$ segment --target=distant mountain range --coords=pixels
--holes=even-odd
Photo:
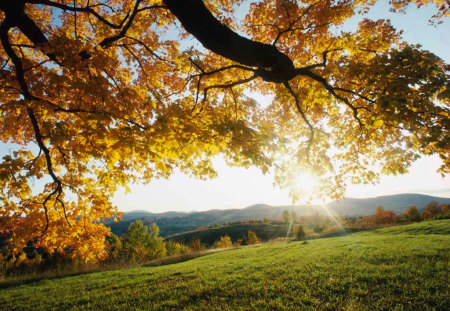
[[[280,219],[283,210],[294,211],[300,216],[308,214],[315,211],[325,214],[330,213],[334,215],[355,216],[374,214],[377,206],[382,205],[387,209],[392,210],[399,214],[406,210],[409,205],[416,205],[419,210],[423,208],[432,201],[436,201],[440,203],[450,203],[450,198],[444,198],[418,194],[399,194],[397,195],[382,196],[371,198],[359,199],[349,198],[345,198],[339,201],[329,203],[323,206],[313,205],[272,206],[265,204],[257,204],[241,209],[226,209],[222,210],[216,209],[199,212],[175,212],[153,213],[141,210],[128,212],[124,213],[122,221],[112,223],[108,223],[113,233],[120,235],[125,233],[129,224],[136,220],[143,220],[147,223],[156,222],[160,229],[160,235],[166,236],[191,230],[201,226],[206,226],[225,222],[254,219],[262,219],[266,217],[270,219]]]

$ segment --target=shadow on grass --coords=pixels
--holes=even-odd
[[[171,256],[163,258],[153,260],[141,266],[146,267],[154,267],[158,266],[169,265],[178,263],[183,262],[194,259],[200,257],[212,254],[226,251],[236,249],[239,247],[231,247],[233,248],[211,249],[202,251],[192,252],[184,254]]]
[[[62,279],[62,278],[75,276],[92,273],[125,269],[140,267],[153,267],[174,264],[190,260],[196,258],[236,248],[228,248],[226,249],[213,249],[195,252],[186,253],[186,254],[172,256],[153,260],[145,264],[134,263],[126,262],[118,264],[112,264],[88,267],[81,270],[73,271],[50,271],[37,274],[21,275],[0,279],[0,289],[4,289],[38,282],[43,280]]]
[[[0,289],[10,288],[33,283],[38,282],[43,280],[62,279],[62,278],[76,276],[85,274],[116,270],[127,269],[135,267],[139,267],[140,265],[128,263],[126,264],[122,263],[120,264],[111,264],[99,266],[94,266],[73,271],[74,270],[49,271],[36,274],[21,275],[10,277],[0,278]]]

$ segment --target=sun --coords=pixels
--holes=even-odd
[[[313,194],[318,187],[319,186],[319,182],[317,177],[312,174],[308,172],[303,172],[298,174],[297,174],[294,181],[294,186],[297,191],[308,194]]]

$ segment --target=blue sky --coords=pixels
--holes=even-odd
[[[147,185],[132,185],[129,195],[120,190],[112,200],[123,211],[143,209],[153,212],[160,212],[172,210],[183,211],[231,208],[242,208],[252,204],[261,203],[276,205],[290,204],[291,200],[288,196],[288,191],[273,186],[273,176],[263,174],[255,168],[246,169],[242,168],[230,168],[220,159],[216,159],[215,164],[219,174],[218,178],[206,181],[192,179],[176,171],[168,180],[156,180]],[[440,164],[439,158],[434,156],[420,159],[411,167],[409,173],[401,176],[383,176],[377,186],[349,186],[346,197],[367,197],[408,192],[450,197],[450,175],[443,178],[435,172]],[[371,10],[368,17],[372,19],[389,18],[396,29],[404,29],[404,39],[411,43],[419,43],[426,49],[434,53],[450,64],[450,20],[436,27],[429,25],[428,20],[433,14],[433,10],[427,8],[423,9],[409,8],[406,15],[390,13],[386,5],[387,1],[382,1]],[[14,147],[9,145],[0,143],[0,155],[7,153]],[[357,25],[358,19],[354,18],[345,25],[345,31]]]

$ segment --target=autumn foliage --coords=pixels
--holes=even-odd
[[[61,252],[70,249],[72,256],[92,261],[107,257],[104,239],[110,232],[101,221],[119,214],[111,199],[117,189],[133,182],[149,182],[155,178],[168,177],[175,169],[200,178],[214,177],[216,173],[210,161],[220,154],[230,165],[259,167],[264,173],[273,169],[279,186],[289,186],[298,170],[306,166],[322,179],[317,195],[334,197],[342,196],[346,183],[372,182],[381,173],[403,173],[420,154],[438,154],[443,160],[442,173],[450,170],[448,151],[449,109],[448,67],[439,57],[403,41],[400,30],[395,29],[388,20],[362,20],[355,31],[335,31],[349,18],[365,11],[377,1],[311,1],[267,0],[251,3],[241,24],[235,16],[246,10],[238,6],[244,1],[102,0],[16,0],[0,2],[0,140],[15,149],[0,162],[0,228],[13,252],[18,253],[31,240],[36,246]],[[434,2],[438,8],[433,18],[438,24],[450,14],[443,0],[417,0],[418,7]],[[274,99],[269,105],[261,105],[249,96],[256,93],[267,95]],[[412,1],[393,1],[393,8],[400,10]]]

